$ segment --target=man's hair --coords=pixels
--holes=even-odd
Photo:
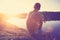
[[[40,10],[41,4],[39,3],[35,3],[34,8],[35,9]]]

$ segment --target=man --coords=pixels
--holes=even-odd
[[[34,34],[38,33],[38,30],[41,31],[42,25],[44,21],[43,15],[41,13],[40,15],[39,9],[40,11],[41,4],[40,3],[36,3],[34,6],[34,10],[30,12],[28,16],[27,20],[26,24],[27,22],[27,27],[28,31],[32,34]]]

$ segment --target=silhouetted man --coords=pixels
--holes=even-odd
[[[44,20],[42,13],[41,15],[39,11],[41,6],[40,3],[36,3],[34,6],[34,10],[29,13],[27,20],[27,26],[28,30],[31,34],[32,35],[39,33],[38,32],[38,31],[41,32],[42,25]]]

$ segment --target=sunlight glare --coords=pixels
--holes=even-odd
[[[26,20],[25,19],[15,18],[13,17],[8,19],[5,21],[11,24],[15,25],[19,28],[21,28],[26,29],[25,22]]]

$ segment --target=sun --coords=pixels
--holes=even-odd
[[[26,26],[26,21],[25,14],[23,15],[17,14],[11,15],[13,14],[9,15],[11,14],[2,14],[1,12],[0,17],[0,25],[5,25],[6,27],[15,27],[20,28],[27,29]],[[19,15],[21,16],[16,16]],[[13,26],[13,25],[14,25],[15,26]]]

